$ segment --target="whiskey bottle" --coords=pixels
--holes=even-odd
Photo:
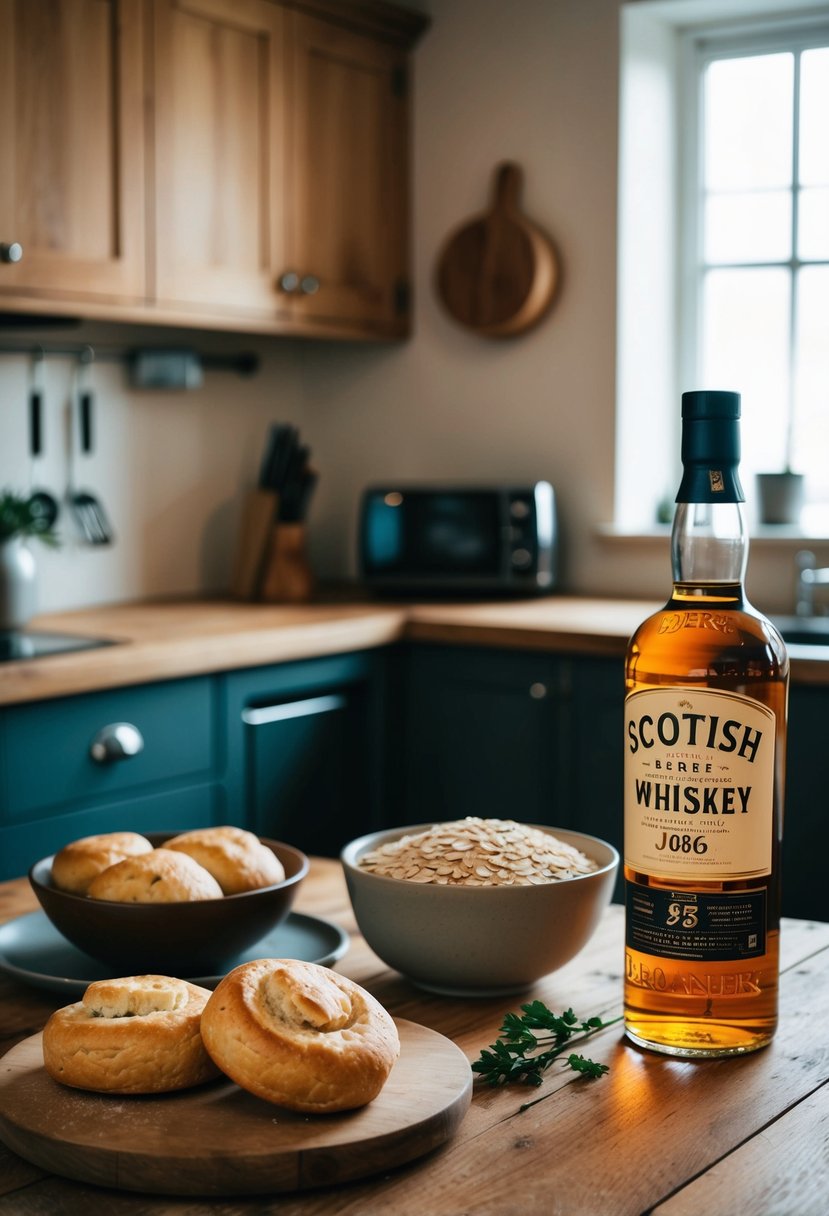
[[[643,622],[630,640],[626,660],[625,732],[625,1022],[627,1037],[641,1046],[681,1057],[727,1056],[756,1050],[769,1042],[776,1029],[779,961],[780,869],[789,663],[782,639],[772,625],[747,602],[743,588],[748,548],[738,470],[740,395],[727,391],[696,391],[682,394],[682,479],[677,497],[671,544],[674,587],[666,606]]]

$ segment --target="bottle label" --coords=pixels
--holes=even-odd
[[[772,864],[775,715],[767,706],[748,697],[718,690],[674,687],[641,690],[628,695],[625,704],[626,738],[624,777],[625,832],[625,863],[644,875],[689,881],[717,881],[769,874]]]
[[[695,892],[686,888],[677,890],[652,888],[628,881],[626,885],[626,946],[643,954],[689,961],[736,961],[762,956],[766,949],[766,888],[734,893]],[[659,977],[652,975],[651,979],[656,983]]]

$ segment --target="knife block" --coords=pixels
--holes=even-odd
[[[272,528],[264,565],[259,598],[264,601],[300,603],[310,599],[314,589],[314,578],[307,558],[307,532],[304,524],[279,522]]]
[[[257,598],[279,505],[279,496],[273,491],[259,488],[250,492],[244,501],[229,593],[236,598],[250,600]]]

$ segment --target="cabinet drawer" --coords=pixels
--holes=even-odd
[[[0,726],[0,822],[31,817],[47,808],[83,799],[101,799],[126,794],[152,783],[172,779],[190,779],[210,771],[214,749],[213,685],[208,677],[135,687],[14,707],[4,712]],[[95,759],[93,744],[101,742],[116,724],[127,724],[136,730],[144,744],[136,754],[110,759]]]
[[[66,814],[51,815],[34,821],[0,827],[0,881],[25,875],[34,861],[55,852],[70,841],[98,833],[125,830],[140,832],[187,830],[226,821],[223,790],[218,785],[204,784],[156,793],[116,803]]]

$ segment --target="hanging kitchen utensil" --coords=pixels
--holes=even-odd
[[[517,164],[506,162],[496,167],[493,200],[490,209],[474,217],[451,235],[439,257],[436,281],[438,295],[451,316],[461,325],[483,336],[496,338],[517,336],[538,323],[552,305],[560,278],[558,258],[551,239],[521,213],[519,202],[524,173]]]
[[[70,422],[68,499],[74,517],[86,542],[93,545],[107,545],[113,542],[113,533],[106,513],[98,498],[88,490],[78,490],[75,483],[76,444],[86,457],[93,451],[93,419],[94,397],[88,382],[88,375],[92,355],[85,351],[79,359],[70,392]]]
[[[44,352],[39,347],[34,353],[32,359],[28,401],[29,447],[31,459],[30,492],[30,508],[39,521],[37,529],[46,533],[52,529],[58,517],[60,509],[57,499],[46,489],[34,489],[36,462],[42,457],[44,445],[44,416],[45,394],[43,384]]]

